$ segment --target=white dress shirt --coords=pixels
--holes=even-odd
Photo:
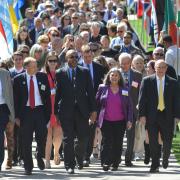
[[[43,105],[39,91],[37,80],[36,75],[33,75],[34,88],[35,102],[35,106],[38,106]],[[26,72],[27,81],[28,93],[28,98],[27,105],[25,106],[30,106],[29,102],[30,100],[29,101],[30,95],[29,97],[30,85],[30,80],[31,76]]]
[[[5,104],[5,100],[3,96],[1,95],[3,95],[2,92],[2,84],[0,79],[0,105],[3,104]]]
[[[160,79],[157,75],[156,77],[157,85],[158,94],[159,96],[159,91]],[[163,76],[162,79],[163,92],[164,94],[164,90],[165,80],[165,76]]]

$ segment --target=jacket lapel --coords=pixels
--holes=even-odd
[[[157,82],[155,74],[152,78],[152,89],[154,92],[154,97],[156,98],[154,98],[156,103],[158,104],[158,95]]]
[[[169,93],[168,94],[168,89],[169,85],[168,87],[169,83],[169,80],[167,76],[165,76],[164,90],[164,95],[163,93],[164,97],[164,103],[166,107],[166,102],[169,102],[165,99],[167,98]]]
[[[23,76],[23,81],[22,82],[24,86],[25,90],[25,97],[29,98],[28,97],[28,91],[27,80],[26,73],[24,73]]]

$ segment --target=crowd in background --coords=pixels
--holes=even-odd
[[[123,142],[125,134],[127,138],[127,148],[125,154],[125,165],[129,167],[133,166],[132,161],[137,158],[142,158],[144,153],[144,163],[148,165],[152,157],[152,163],[150,172],[157,172],[160,165],[161,152],[163,151],[163,167],[167,169],[174,128],[174,118],[180,118],[179,112],[176,112],[179,106],[179,96],[176,91],[179,87],[176,82],[179,76],[178,72],[177,45],[173,45],[172,38],[168,35],[164,35],[158,45],[151,54],[147,53],[141,44],[138,36],[129,22],[127,15],[127,8],[124,1],[112,0],[105,1],[101,0],[70,0],[59,1],[41,0],[32,8],[28,6],[25,10],[25,18],[20,22],[18,31],[13,40],[14,44],[14,51],[12,58],[4,60],[0,63],[0,127],[1,131],[0,150],[0,168],[4,159],[4,130],[6,136],[8,156],[5,169],[10,169],[14,166],[23,166],[27,175],[31,174],[33,168],[32,151],[33,132],[35,132],[35,138],[37,142],[36,155],[38,166],[41,170],[51,168],[51,158],[57,166],[63,159],[67,173],[73,174],[75,166],[79,169],[89,166],[91,154],[101,159],[101,164],[104,171],[111,169],[116,171],[120,165],[123,148]],[[164,108],[159,108],[160,99],[152,101],[148,98],[157,96],[147,89],[152,88],[148,78],[161,76],[170,78],[168,82],[164,82]],[[149,110],[153,104],[158,109],[157,116],[151,115],[157,123],[149,123]],[[165,87],[168,83],[172,85],[165,96]],[[163,118],[168,119],[167,126],[164,126]],[[152,114],[156,114],[157,110],[153,109]],[[159,96],[161,91],[159,87],[157,87]],[[167,115],[167,108],[171,116]],[[45,157],[45,165],[43,159]]]

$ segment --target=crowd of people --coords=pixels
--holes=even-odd
[[[128,21],[126,4],[117,0],[91,0],[67,0],[61,1],[39,0],[33,8],[27,7],[25,11],[25,17],[19,25],[19,29],[14,40],[14,52],[11,58],[0,61],[0,171],[4,158],[4,143],[6,138],[8,155],[5,169],[10,169],[14,166],[20,166],[24,167],[26,175],[32,175],[33,163],[32,144],[34,137],[37,143],[35,156],[40,170],[51,169],[52,158],[55,165],[59,165],[63,159],[65,169],[68,174],[74,174],[74,168],[83,169],[91,164],[90,158],[92,154],[101,160],[101,165],[104,171],[117,171],[121,161],[124,137],[127,136],[127,145],[125,153],[125,166],[132,167],[136,154],[140,153],[144,154],[144,163],[149,164],[151,158],[150,173],[159,172],[161,153],[162,155],[162,167],[166,169],[168,167],[174,128],[180,117],[180,99],[178,79],[180,75],[179,65],[177,57],[178,46],[173,44],[171,36],[165,34],[154,49],[151,55],[147,54],[135,32]],[[139,126],[143,127],[144,131],[140,130]]]

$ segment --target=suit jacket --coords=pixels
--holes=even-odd
[[[28,93],[27,80],[26,73],[22,73],[14,78],[14,82],[13,87],[14,92],[15,110],[15,117],[21,119],[23,115],[23,111],[26,106],[28,99]],[[51,94],[48,79],[46,74],[41,72],[37,72],[36,75],[39,91],[43,105],[45,115],[45,119],[46,123],[48,123],[50,119],[51,109],[51,101],[50,96]],[[45,89],[41,87],[43,86],[41,85],[45,86]]]
[[[68,119],[72,119],[75,103],[75,98],[76,96],[77,105],[82,115],[85,119],[89,119],[90,112],[96,111],[96,104],[95,99],[94,92],[90,75],[89,70],[78,65],[76,68],[76,90],[74,90],[71,80],[69,76],[69,68],[67,65],[66,67],[59,69],[56,74],[56,88],[55,105],[54,110],[55,108],[55,114],[59,116],[60,121],[62,121]]]
[[[34,27],[29,33],[30,39],[31,39],[33,44],[37,43],[36,42],[36,30]],[[43,34],[45,30],[46,29],[42,28],[43,29],[38,32],[38,38],[40,35],[44,35]]]
[[[101,129],[103,122],[106,108],[108,93],[109,86],[102,84],[99,87],[98,91],[96,95],[96,99],[98,108],[98,125]],[[127,96],[122,95],[122,90],[125,90],[121,88],[119,90],[119,94],[121,99],[123,112],[125,116],[125,120],[128,121],[133,121],[133,108],[131,99],[129,95]]]
[[[170,65],[167,64],[167,68],[166,75],[167,75],[177,80],[177,77],[175,69]]]
[[[156,75],[150,75],[152,76],[145,77],[142,82],[140,90],[139,99],[139,115],[140,117],[145,116],[147,120],[147,124],[153,124],[157,119],[156,120],[157,115],[158,99],[158,93],[157,86]],[[178,85],[176,80],[166,75],[165,76],[164,95],[165,110],[166,114],[166,118],[163,123],[166,126],[170,128],[170,127],[174,128],[173,127],[174,118],[180,118],[180,110],[179,112],[180,106],[180,98]]]
[[[10,112],[9,119],[10,120],[14,122],[15,118],[14,117],[14,106],[13,91],[11,78],[9,72],[7,70],[0,68],[0,78],[2,86],[2,96],[3,96],[8,107]]]
[[[131,69],[130,72],[130,78],[129,82],[130,81],[129,83],[130,85],[128,90],[131,98],[132,99],[133,107],[134,116],[137,117],[138,112],[137,107],[138,102],[139,90],[142,79],[142,74],[135,70]],[[134,82],[137,83],[137,88],[134,84]]]
[[[94,92],[96,95],[99,85],[102,84],[105,74],[105,70],[104,70],[103,66],[93,61],[92,63],[93,71],[93,80]],[[79,64],[82,66],[83,66],[83,63]]]

